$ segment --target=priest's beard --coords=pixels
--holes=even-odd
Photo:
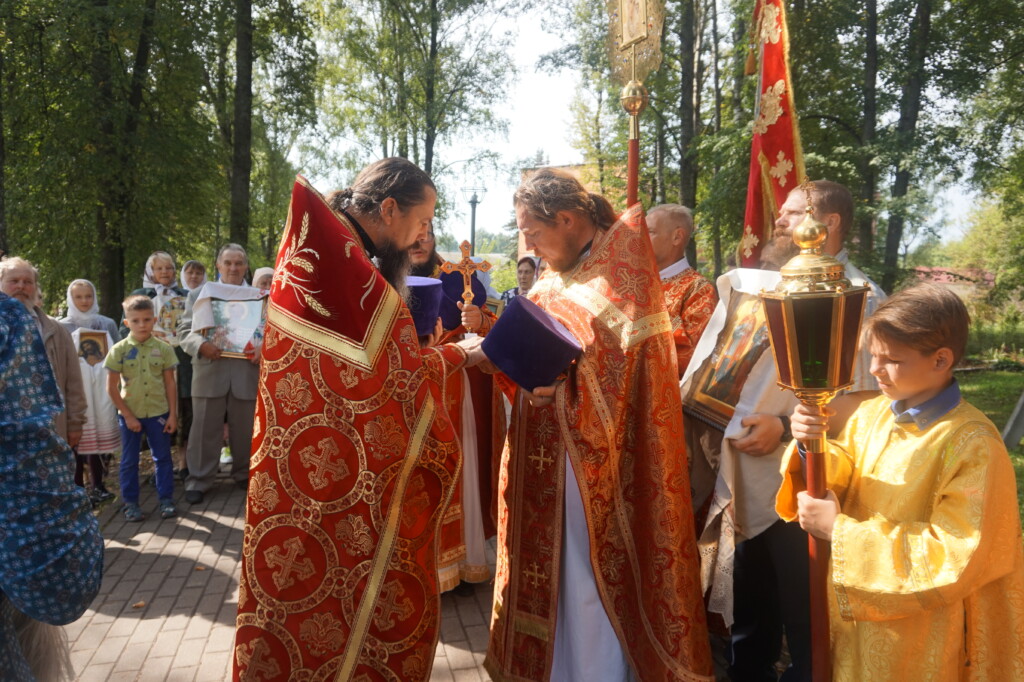
[[[777,237],[766,243],[761,252],[761,260],[763,269],[772,270],[780,270],[782,266],[799,253],[799,249],[793,241],[791,236],[787,235]]]
[[[406,280],[412,267],[408,250],[398,248],[392,241],[387,241],[382,247],[378,247],[376,258],[378,270],[384,278],[399,294],[404,299],[408,299],[408,291]]]
[[[438,257],[435,250],[431,255],[430,259],[424,263],[411,265],[410,274],[415,276],[428,277],[432,277],[438,261]]]

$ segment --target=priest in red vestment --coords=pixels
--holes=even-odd
[[[678,377],[681,379],[692,357],[694,349],[710,319],[719,299],[715,287],[688,262],[686,251],[694,229],[692,212],[689,208],[676,204],[663,204],[653,208],[647,213],[646,220],[664,295],[665,304],[670,318],[678,363]]]
[[[515,194],[516,219],[528,245],[551,266],[527,297],[567,327],[583,346],[583,354],[556,386],[517,390],[499,484],[499,549],[491,636],[485,665],[494,680],[711,680],[712,671],[689,494],[687,466],[671,332],[641,208],[635,205],[618,220],[606,199],[588,193],[573,177],[553,169],[541,169],[526,179]]]
[[[443,387],[444,401],[463,454],[462,474],[444,516],[439,535],[438,561],[439,587],[442,592],[458,588],[465,582],[462,593],[472,589],[468,584],[487,582],[492,578],[486,555],[486,541],[495,535],[496,500],[493,494],[494,478],[504,441],[506,428],[504,405],[493,377],[474,367],[448,375]],[[484,305],[487,291],[474,273],[472,280],[473,303],[460,307],[463,281],[460,273],[444,274],[440,267],[445,261],[437,252],[433,228],[409,250],[413,275],[445,280],[441,311],[444,332],[440,343],[456,342],[465,338],[468,332],[484,337],[497,318]]]
[[[435,559],[437,529],[460,470],[460,451],[439,394],[443,378],[480,354],[452,345],[422,350],[402,291],[408,267],[408,246],[424,234],[433,216],[436,193],[429,177],[409,161],[392,158],[368,166],[349,189],[333,194],[330,205],[300,177],[296,184],[276,265],[267,313],[243,549],[233,673],[235,680],[338,679],[427,680],[438,636],[439,610]]]

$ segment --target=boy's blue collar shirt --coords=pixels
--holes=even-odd
[[[915,407],[904,409],[904,401],[893,401],[890,407],[897,423],[906,423],[913,422],[920,429],[926,428],[947,414],[958,405],[961,399],[961,393],[957,382],[954,378],[951,384],[934,397]]]

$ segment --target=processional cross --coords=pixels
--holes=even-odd
[[[462,274],[464,287],[462,298],[464,304],[471,304],[473,299],[471,280],[472,276],[475,271],[481,271],[485,272],[490,270],[491,266],[490,262],[484,261],[477,263],[470,256],[471,250],[471,246],[470,242],[464,240],[460,245],[460,250],[462,254],[461,260],[456,263],[448,261],[444,262],[440,267],[445,273],[459,272]]]

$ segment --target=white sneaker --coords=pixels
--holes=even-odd
[[[223,447],[221,451],[220,458],[220,464],[224,465],[228,465],[233,463],[233,459],[230,447]]]

